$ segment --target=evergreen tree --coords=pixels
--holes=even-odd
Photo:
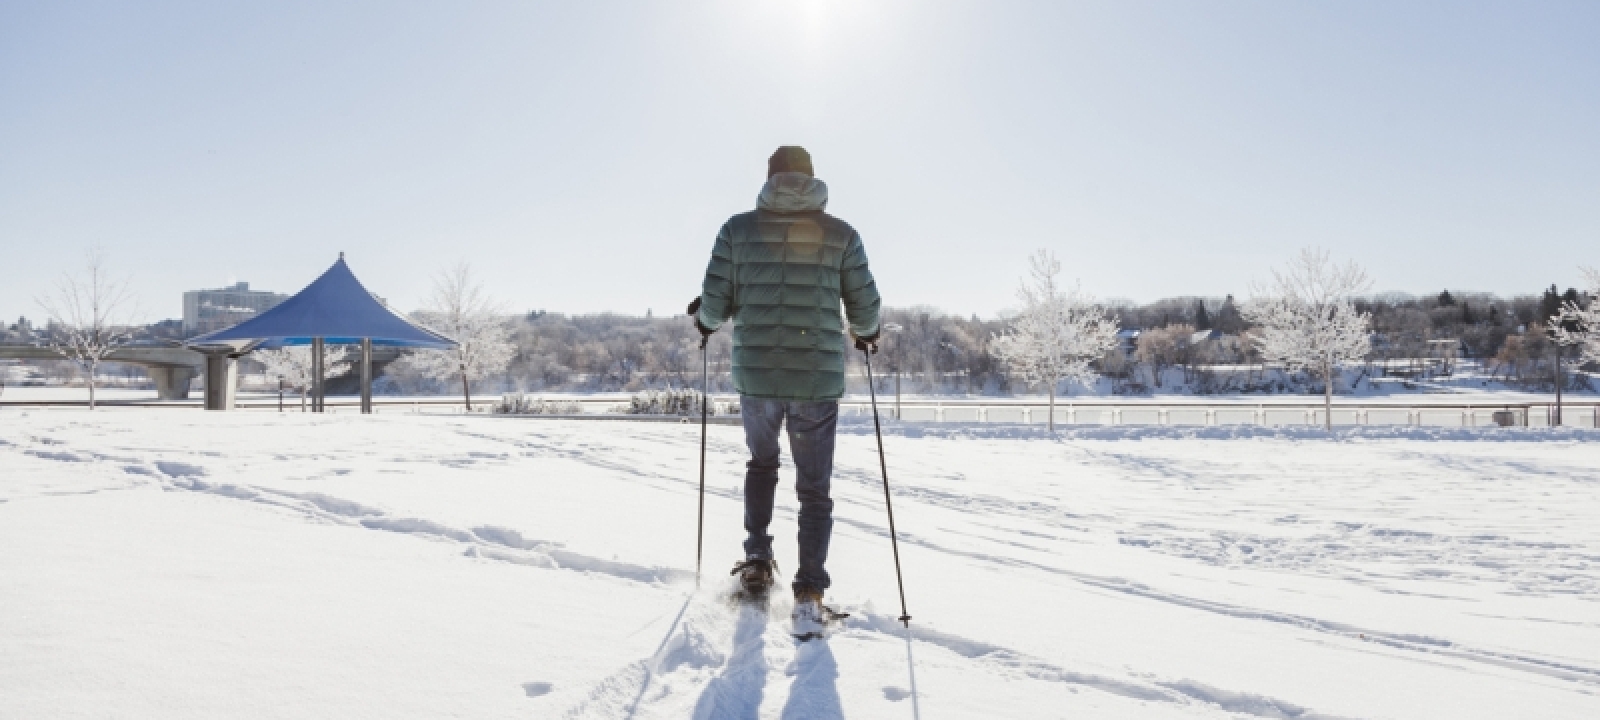
[[[1448,307],[1456,304],[1455,300],[1448,290],[1443,290],[1438,297],[1438,305],[1441,307]]]
[[[1215,328],[1221,332],[1229,334],[1237,334],[1245,330],[1245,323],[1231,293],[1225,299],[1218,311],[1214,323]]]
[[[1536,321],[1541,324],[1548,325],[1551,317],[1560,314],[1562,303],[1556,285],[1552,284],[1549,288],[1545,290],[1541,299],[1540,314]]]
[[[1206,331],[1212,329],[1212,323],[1203,300],[1197,300],[1193,326],[1199,331]]]
[[[1460,304],[1461,310],[1461,320],[1463,324],[1474,324],[1476,320],[1467,301],[1463,300]]]

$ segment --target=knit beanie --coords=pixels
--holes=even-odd
[[[769,159],[768,166],[768,177],[784,172],[798,172],[815,177],[811,158],[809,154],[802,146],[780,146]]]

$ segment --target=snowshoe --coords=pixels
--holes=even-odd
[[[793,625],[792,634],[797,641],[804,642],[814,639],[826,637],[830,629],[848,617],[850,613],[843,613],[822,604],[821,593],[805,590],[796,593],[795,605],[791,617]]]
[[[738,587],[733,598],[746,603],[764,603],[775,580],[777,569],[775,561],[757,556],[750,556],[735,565],[730,574],[738,577]]]

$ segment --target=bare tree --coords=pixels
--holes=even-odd
[[[1097,374],[1090,368],[1090,362],[1101,357],[1116,344],[1117,322],[1076,286],[1066,292],[1057,287],[1056,279],[1061,265],[1048,250],[1040,249],[1030,257],[1032,282],[1024,281],[1019,288],[1019,297],[1024,307],[1006,332],[995,336],[992,347],[999,358],[1029,384],[1045,383],[1049,393],[1049,428],[1053,432],[1055,389],[1060,380],[1074,380],[1084,384],[1092,383]]]
[[[96,407],[96,375],[98,367],[111,352],[131,340],[131,294],[126,280],[113,279],[105,266],[103,250],[95,248],[88,251],[82,274],[63,273],[58,279],[52,292],[36,300],[49,317],[45,343],[77,366],[86,377],[91,411]]]
[[[1161,388],[1166,368],[1187,362],[1190,348],[1188,344],[1195,331],[1193,326],[1185,324],[1176,324],[1144,331],[1138,338],[1133,358],[1138,362],[1149,366],[1153,388]]]
[[[467,411],[471,411],[470,381],[488,374],[503,371],[515,353],[506,316],[475,279],[468,264],[461,263],[437,276],[428,307],[417,314],[417,319],[426,326],[456,341],[458,345],[454,349],[421,351],[408,355],[406,361],[428,376],[443,382],[459,376]]]
[[[1327,251],[1307,248],[1283,270],[1273,270],[1273,280],[1267,287],[1256,290],[1252,299],[1242,309],[1245,318],[1257,326],[1256,340],[1265,361],[1280,363],[1290,369],[1307,368],[1325,379],[1325,427],[1331,431],[1331,398],[1335,371],[1344,365],[1363,360],[1370,350],[1369,329],[1370,315],[1354,308],[1353,297],[1369,288],[1370,282],[1364,271],[1352,261],[1341,266],[1334,264]]]

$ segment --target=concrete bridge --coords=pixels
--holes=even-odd
[[[254,349],[254,342],[240,345],[211,345],[198,348],[170,343],[147,343],[132,344],[117,348],[105,357],[104,361],[142,366],[154,383],[160,400],[183,400],[188,398],[191,382],[194,378],[203,374],[205,378],[205,408],[212,410],[230,410],[234,408],[237,383],[237,367],[235,360]],[[0,358],[44,360],[60,360],[64,357],[52,348],[37,345],[0,343]],[[373,347],[372,361],[375,368],[380,369],[404,353],[404,347]]]
[[[156,386],[158,398],[164,400],[182,400],[188,397],[191,380],[206,371],[208,355],[174,344],[131,344],[112,350],[103,361],[143,366]],[[26,344],[0,344],[0,358],[44,360],[60,360],[64,357],[52,348]]]

